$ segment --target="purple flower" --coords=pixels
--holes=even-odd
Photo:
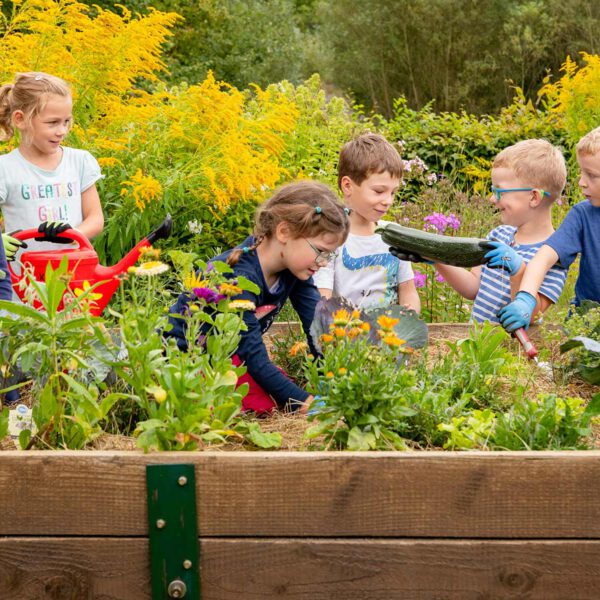
[[[416,288],[420,288],[425,287],[427,278],[427,275],[418,271],[414,271],[414,278],[415,286]]]
[[[449,226],[456,231],[460,226],[460,220],[456,215],[452,213],[447,216],[442,213],[435,212],[424,217],[425,224],[424,229],[426,230],[435,229],[439,233],[444,233]]]
[[[437,281],[441,283],[445,282],[445,280],[443,276],[439,273],[436,272],[435,278],[436,280]]]
[[[205,300],[206,303],[217,303],[221,300],[225,298],[225,296],[220,294],[215,291],[211,289],[206,287],[200,288],[194,288],[193,291],[197,298]]]

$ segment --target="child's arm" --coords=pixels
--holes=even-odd
[[[401,305],[414,310],[419,314],[421,310],[421,302],[415,285],[414,278],[399,284],[398,287],[398,303]]]
[[[83,220],[81,224],[77,226],[77,230],[84,234],[90,240],[102,232],[104,225],[104,219],[100,199],[95,184],[83,191],[81,196]]]
[[[558,255],[549,245],[543,245],[524,270],[518,291],[513,301],[504,307],[498,314],[501,324],[507,331],[512,332],[523,327],[528,328],[535,314],[544,311],[551,305],[551,301],[543,295],[538,293],[548,271],[558,260]]]
[[[436,263],[435,268],[444,278],[447,283],[457,292],[466,299],[474,300],[479,290],[480,283],[481,267],[474,267],[470,270],[460,267]]]

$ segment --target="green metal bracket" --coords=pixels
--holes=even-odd
[[[146,469],[147,481],[147,495],[152,591],[152,600],[169,600],[173,598],[200,600],[199,551],[197,524],[194,465],[190,464],[169,465],[148,465]]]

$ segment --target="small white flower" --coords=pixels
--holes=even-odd
[[[188,227],[189,231],[193,234],[200,234],[202,231],[203,227],[202,223],[197,220],[192,220],[194,221],[188,221]]]

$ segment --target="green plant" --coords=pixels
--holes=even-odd
[[[43,283],[38,283],[27,270],[22,283],[29,298],[39,304],[39,308],[24,304],[0,301],[0,309],[5,312],[0,318],[3,334],[0,345],[3,363],[17,366],[32,379],[32,392],[36,400],[33,407],[33,417],[38,431],[32,438],[30,429],[23,431],[20,438],[21,447],[43,446],[73,448],[81,448],[101,433],[100,425],[112,407],[123,396],[118,393],[110,393],[100,398],[100,391],[96,381],[107,372],[92,360],[98,346],[111,347],[113,342],[108,335],[102,319],[89,315],[89,304],[93,301],[94,285],[77,297],[66,287],[71,277],[66,256],[55,271],[48,263]],[[65,308],[58,309],[62,301]]]
[[[309,439],[324,436],[326,445],[353,450],[383,449],[387,448],[406,449],[406,442],[397,431],[398,425],[404,418],[416,414],[412,404],[413,390],[417,384],[414,372],[405,366],[406,358],[412,351],[408,341],[399,337],[397,331],[413,332],[417,341],[424,325],[412,311],[404,311],[403,315],[395,317],[382,313],[375,318],[375,324],[372,329],[369,315],[355,309],[340,308],[333,313],[329,313],[331,324],[325,328],[327,311],[336,301],[327,301],[318,312],[311,331],[315,337],[315,322],[324,332],[319,336],[323,355],[320,359],[309,359],[304,367],[309,390],[320,397],[321,406],[311,418],[319,422],[306,433]]]

